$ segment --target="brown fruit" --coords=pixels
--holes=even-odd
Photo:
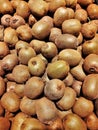
[[[75,19],[81,20],[79,21],[82,23],[88,22],[87,21],[88,15],[86,10],[81,8],[82,9],[77,9],[75,12]]]
[[[65,0],[51,0],[49,3],[49,11],[51,12],[55,12],[57,8],[58,9],[60,7],[65,7],[66,3]]]
[[[22,112],[18,112],[20,113],[17,113],[12,121],[11,128],[11,130],[21,130],[21,126],[24,121],[24,119],[25,121],[27,117],[28,119],[28,115]]]
[[[59,60],[52,62],[48,64],[47,69],[47,75],[51,78],[57,78],[62,79],[66,77],[68,73],[70,68],[68,63],[66,61],[62,60]]]
[[[4,93],[6,89],[6,85],[5,87],[6,84],[3,78],[1,76],[0,78],[0,95],[1,97]]]
[[[18,41],[18,38],[16,30],[10,27],[7,27],[4,31],[4,42],[5,42],[9,45],[7,46],[14,47]]]
[[[47,124],[48,130],[63,130],[63,123],[61,118],[59,117],[57,117],[57,118],[48,125]]]
[[[88,6],[88,5],[93,3],[93,0],[77,0],[77,1],[80,5],[85,7]]]
[[[32,26],[32,35],[36,38],[40,40],[42,40],[48,36],[49,36],[51,28],[53,27],[53,19],[49,16],[45,16],[43,17]]]
[[[11,123],[10,122],[8,119],[9,118],[4,117],[0,117],[0,130],[9,130],[10,128]]]
[[[71,86],[73,83],[74,79],[71,73],[69,72],[68,74],[63,81],[66,85],[67,86]]]
[[[57,117],[57,109],[54,103],[55,102],[53,102],[45,97],[43,97],[41,98],[36,101],[36,113],[38,118],[42,123],[49,124]]]
[[[10,21],[12,16],[10,14],[6,14],[2,16],[1,19],[1,24],[5,26],[6,27],[10,26]]]
[[[1,104],[1,100],[0,103],[0,117],[4,115],[5,111],[5,110]]]
[[[46,57],[47,58],[52,58],[58,54],[58,50],[56,45],[52,42],[47,42],[47,43],[42,45],[41,50],[42,55]]]
[[[71,109],[75,102],[76,97],[76,93],[74,89],[70,87],[66,87],[64,93],[64,94],[60,100],[58,101],[56,102],[58,103],[56,103],[58,107],[62,110],[67,110]]]
[[[10,18],[10,25],[12,28],[16,28],[20,26],[25,24],[25,20],[23,19],[24,18],[18,15],[14,15],[14,16]]]
[[[81,24],[79,20],[77,19],[76,19],[72,18],[74,19],[69,19],[64,21],[62,24],[62,29],[63,33],[67,33],[72,34],[77,36],[81,30]]]
[[[72,88],[76,91],[76,95],[79,97],[81,94],[82,82],[83,81],[74,80],[72,86]]]
[[[35,76],[41,76],[45,71],[46,66],[46,62],[44,62],[44,61],[41,57],[35,56],[36,57],[32,57],[28,62],[28,68],[30,73]]]
[[[4,108],[8,111],[11,112],[15,112],[19,110],[20,100],[18,96],[16,95],[17,94],[11,91],[4,93],[2,97],[1,98],[1,103]]]
[[[7,71],[11,71],[18,63],[18,58],[16,54],[9,54],[3,58],[1,64],[1,65],[3,69],[3,70]]]
[[[74,78],[80,81],[84,81],[84,80],[86,76],[86,75],[83,69],[82,64],[81,66],[80,64],[76,66],[71,69],[70,71]]]
[[[85,121],[87,125],[87,128],[90,130],[97,130],[98,128],[98,118],[93,111],[92,113],[88,115],[85,119],[87,121]]]
[[[65,20],[69,19],[74,18],[74,10],[72,8],[60,7],[55,11],[53,18],[54,18],[54,22],[55,26],[60,27],[61,27],[61,26],[64,21]]]
[[[55,40],[58,36],[62,34],[61,29],[57,28],[58,27],[55,27],[51,28],[49,37],[49,41],[54,42],[55,42]]]
[[[93,38],[95,35],[97,31],[97,27],[95,23],[89,22],[82,24],[81,31],[82,34],[84,38],[89,39]]]
[[[18,27],[17,27],[16,31],[19,38],[24,41],[28,41],[32,39],[32,32],[30,27],[26,24],[25,25],[21,25]]]
[[[85,57],[83,64],[83,67],[86,73],[87,72],[88,74],[93,73],[98,73],[98,55],[96,54],[91,54],[93,53],[89,54],[89,55]]]
[[[34,76],[30,78],[29,78],[25,85],[24,91],[24,95],[28,97],[29,98],[33,99],[38,97],[38,96],[42,94],[44,87],[44,82],[43,81],[40,77]]]
[[[15,9],[16,9],[18,5],[18,3],[19,5],[21,0],[11,0],[12,7]]]
[[[16,43],[15,48],[18,53],[20,49],[25,48],[30,46],[28,43],[28,42],[20,40]]]
[[[13,69],[12,74],[14,78],[14,80],[18,83],[23,83],[27,81],[30,77],[30,75],[28,67],[25,65],[20,64],[16,65]]]
[[[89,19],[98,19],[98,5],[93,3],[91,4],[89,4],[87,8],[87,12],[89,17],[91,18]]]
[[[98,90],[97,92],[98,86],[97,84],[98,80],[98,74],[90,74],[88,75],[87,75],[83,83],[82,88],[83,95],[87,98],[91,100],[97,99],[98,97]]]
[[[64,49],[60,51],[58,55],[58,59],[61,60],[65,60],[63,61],[69,62],[67,63],[71,66],[75,66],[78,65],[81,60],[82,56],[81,55],[77,50],[73,49]]]
[[[20,1],[18,5],[17,3],[16,12],[16,14],[19,15],[25,19],[30,15],[30,9],[28,3],[25,1]]]
[[[86,124],[82,118],[79,118],[81,117],[76,114],[72,113],[70,114],[69,114],[63,118],[63,122],[64,130],[87,130],[87,128]]]
[[[41,53],[41,48],[45,43],[46,45],[46,42],[41,40],[33,39],[32,41],[31,39],[30,45],[35,51],[38,55],[39,54]]]
[[[65,86],[64,82],[58,79],[53,79],[48,81],[47,81],[44,87],[44,91],[45,97],[46,95],[48,99],[49,98],[51,100],[57,100],[63,97],[65,90]]]
[[[77,39],[74,35],[70,34],[69,34],[65,33],[67,34],[62,34],[58,36],[55,40],[55,44],[57,45],[58,49],[64,49],[69,48],[72,49],[70,48],[75,49],[78,45],[78,41]]]
[[[9,13],[13,13],[13,8],[10,1],[8,0],[0,0],[0,13],[5,14]]]
[[[7,43],[3,42],[0,42],[0,58],[2,58],[6,56],[8,53],[9,55],[9,51],[10,53],[8,46],[7,47]]]
[[[33,100],[25,96],[21,99],[20,104],[20,110],[26,114],[30,116],[34,116],[36,114],[35,105],[36,100]]]
[[[29,60],[33,57],[37,55],[36,54],[35,50],[31,47],[23,47],[25,48],[21,48],[18,54],[18,57],[21,64],[23,64],[27,65]]]
[[[28,5],[29,3],[29,7],[33,15],[37,17],[41,17],[46,15],[48,11],[49,7],[47,2],[43,0],[39,0],[33,1],[35,0],[29,0]]]
[[[3,41],[4,39],[4,26],[2,25],[0,25],[0,41]]]
[[[93,102],[90,100],[89,100],[86,98],[80,96],[75,102],[72,108],[73,112],[83,118],[84,117],[88,116],[92,111],[93,113],[94,107]]]
[[[24,89],[25,85],[23,84],[16,84],[16,88],[15,86],[14,91],[19,97],[23,97],[24,95]]]
[[[94,54],[98,54],[98,45],[96,41],[92,39],[93,40],[88,40],[83,43],[82,46],[82,51],[84,56],[86,56],[92,53]]]
[[[28,24],[31,26],[33,26],[37,21],[37,19],[31,14],[30,13],[28,20]]]
[[[45,130],[46,129],[44,124],[39,121],[39,120],[35,118],[29,117],[30,118],[26,118],[21,125],[20,130],[28,130],[29,128],[33,130]]]

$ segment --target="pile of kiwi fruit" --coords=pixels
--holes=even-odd
[[[95,0],[0,0],[0,130],[98,130],[98,6]]]

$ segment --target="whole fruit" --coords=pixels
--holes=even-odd
[[[65,20],[62,24],[62,29],[63,33],[67,33],[72,34],[77,36],[79,33],[81,29],[81,24],[79,20],[77,19],[67,19],[69,20]]]
[[[92,100],[97,99],[98,97],[98,90],[97,92],[98,88],[98,84],[97,86],[98,82],[98,74],[90,74],[86,76],[82,86],[82,91],[84,96],[89,99]]]
[[[27,66],[22,64],[19,64],[17,65],[13,68],[12,73],[14,80],[15,81],[18,83],[23,83],[27,81],[30,77],[30,75],[29,70]]]
[[[35,76],[40,76],[44,73],[46,66],[46,64],[43,59],[37,56],[33,57],[28,61],[28,68],[30,73]]]
[[[60,51],[58,55],[58,59],[61,60],[67,61],[70,66],[74,66],[78,65],[82,58],[82,57],[79,51],[78,51],[74,49],[64,49]]]
[[[70,113],[72,114],[69,114],[63,118],[63,122],[64,130],[87,130],[86,123],[82,120],[84,119],[80,118],[81,117],[76,114]]]
[[[42,94],[44,87],[44,82],[43,81],[40,77],[34,76],[30,78],[29,78],[25,85],[24,91],[24,95],[28,97],[29,98],[33,99],[39,96],[40,94],[41,96],[41,92]]]
[[[48,98],[51,100],[57,100],[63,97],[65,89],[65,85],[64,82],[58,79],[54,79],[47,81],[45,86],[44,89],[44,93],[47,97]]]
[[[98,54],[98,45],[96,41],[92,40],[87,40],[89,41],[85,41],[82,45],[82,51],[84,56],[86,56],[92,53],[94,54]]]
[[[65,77],[68,73],[70,68],[68,63],[66,61],[62,60],[58,60],[56,61],[55,61],[51,63],[48,64],[47,69],[47,75],[51,78],[57,78],[61,79]]]
[[[86,58],[85,58],[83,63],[83,67],[86,73],[87,72],[89,74],[94,73],[98,73],[98,55],[96,54],[88,54],[90,55],[86,56]]]
[[[90,100],[89,100],[86,98],[80,96],[75,102],[72,108],[73,112],[83,118],[84,117],[88,116],[92,111],[93,113],[94,107],[93,102]]]

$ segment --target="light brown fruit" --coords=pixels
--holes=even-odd
[[[65,90],[65,86],[66,87],[63,81],[62,81],[58,79],[53,79],[48,81],[47,81],[44,87],[44,92],[45,96],[51,100],[58,100],[62,98],[64,94]]]
[[[27,81],[30,77],[30,75],[28,67],[25,65],[19,64],[17,65],[13,68],[12,75],[13,76],[15,81],[18,83],[23,83]]]
[[[24,91],[24,95],[28,97],[29,98],[33,99],[36,98],[41,95],[44,89],[44,82],[43,81],[40,77],[34,76],[30,78],[29,78],[25,85]]]
[[[82,118],[79,118],[81,117],[76,114],[72,113],[70,114],[69,114],[63,118],[63,122],[64,130],[71,130],[69,129],[76,130],[87,130],[87,128],[86,124]]]
[[[57,102],[56,104],[58,107],[59,108],[62,110],[67,110],[71,109],[75,102],[76,98],[76,93],[74,89],[70,87],[66,87],[64,93],[63,97],[58,101]]]
[[[78,50],[72,49],[64,49],[60,51],[58,55],[58,59],[61,60],[65,60],[63,61],[69,62],[67,63],[71,66],[75,66],[78,65],[81,60],[82,56],[81,56],[80,52],[76,51]]]
[[[19,110],[20,100],[19,98],[14,92],[10,91],[5,93],[4,93],[2,97],[1,98],[1,103],[4,108],[8,111],[11,112],[15,112]]]
[[[80,96],[75,102],[72,108],[73,112],[83,118],[84,117],[88,116],[92,111],[93,113],[94,107],[93,102],[92,101],[87,99],[88,98],[82,97]]]
[[[69,65],[66,61],[62,60],[58,60],[53,62],[52,62],[48,64],[47,69],[47,75],[51,78],[55,78],[62,79],[66,77],[70,69]]]

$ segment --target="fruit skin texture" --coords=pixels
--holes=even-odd
[[[97,74],[98,72],[98,55],[96,54],[88,54],[90,55],[86,56],[86,58],[85,58],[83,63],[83,67],[86,73],[87,72],[88,74],[95,73]]]
[[[45,62],[44,61],[44,60],[37,56],[33,57],[28,61],[28,65],[29,73],[30,71],[31,75],[36,76],[40,76],[44,73],[46,66]]]
[[[30,130],[31,129],[32,130],[45,130],[45,128],[44,124],[42,124],[39,120],[35,118],[29,117],[30,118],[26,118],[23,122],[21,126],[20,130]],[[29,128],[30,128],[30,129],[29,129]]]
[[[90,4],[89,6],[88,4],[87,11],[88,15],[90,18],[91,19],[98,19],[98,5],[94,4]]]
[[[63,97],[65,89],[65,85],[63,81],[58,79],[51,79],[53,80],[49,80],[48,83],[47,81],[45,86],[44,89],[44,94],[51,100],[57,100]]]
[[[72,34],[76,36],[78,36],[79,33],[81,29],[81,24],[79,20],[77,19],[67,19],[69,20],[65,20],[62,24],[62,29],[63,33],[67,33]]]
[[[56,103],[58,107],[62,110],[67,110],[71,109],[71,108],[75,102],[76,97],[76,93],[75,90],[70,87],[66,87],[65,89],[64,96]]]
[[[4,108],[5,109],[10,112],[17,112],[19,110],[20,100],[17,94],[12,91],[11,91],[4,93],[4,94],[1,98],[1,104]]]
[[[38,38],[36,39],[42,40],[47,37],[50,33],[50,31],[53,26],[53,22],[52,18],[48,16],[44,16],[44,17],[35,23],[32,27],[32,33],[33,37]]]
[[[78,41],[76,37],[74,35],[70,34],[66,34],[68,33],[60,35],[55,39],[55,44],[56,44],[58,48],[62,49],[71,48],[75,49],[78,45]]]
[[[83,95],[87,98],[91,100],[97,99],[98,97],[98,74],[90,74],[87,76],[86,77],[83,83],[82,89]]]
[[[72,108],[73,112],[83,118],[87,116],[92,112],[93,112],[94,108],[93,102],[92,101],[87,99],[83,97],[79,97],[74,104]]]
[[[67,61],[70,66],[74,66],[78,65],[82,58],[81,55],[77,50],[73,49],[64,49],[60,51],[58,55],[58,59],[61,60]]]
[[[47,73],[49,77],[53,78],[57,78],[61,79],[65,77],[68,73],[70,68],[69,69],[69,65],[66,61],[62,60],[58,60],[58,61],[53,62],[49,64],[48,63],[47,69]]]
[[[89,41],[85,41],[82,45],[82,47],[83,55],[88,56],[86,55],[92,54],[90,53],[97,54],[98,56],[98,45],[96,41],[92,40],[87,40]]]
[[[43,91],[44,86],[44,82],[43,81],[40,77],[34,76],[30,78],[29,79],[26,83],[24,90],[24,95],[28,97],[29,98],[33,99],[39,96],[39,94],[40,96]]]
[[[10,121],[5,117],[0,117],[0,130],[9,130],[10,126]]]
[[[30,75],[29,70],[27,66],[22,64],[20,64],[16,65],[13,69],[12,74],[14,78],[14,80],[18,83],[22,83],[29,79],[30,77]]]
[[[68,114],[68,115],[64,117],[63,122],[64,130],[87,130],[86,124],[85,123],[78,115],[71,113],[72,114]]]
[[[12,122],[11,129],[12,130],[20,130],[22,128],[20,128],[22,124],[24,121],[24,119],[25,121],[27,117],[28,119],[28,115],[22,112],[20,112],[17,114],[16,115],[13,120]]]
[[[36,113],[38,118],[42,123],[49,124],[57,117],[57,109],[54,103],[55,102],[53,102],[47,98],[45,97],[43,97],[37,100],[35,105],[36,109]]]

